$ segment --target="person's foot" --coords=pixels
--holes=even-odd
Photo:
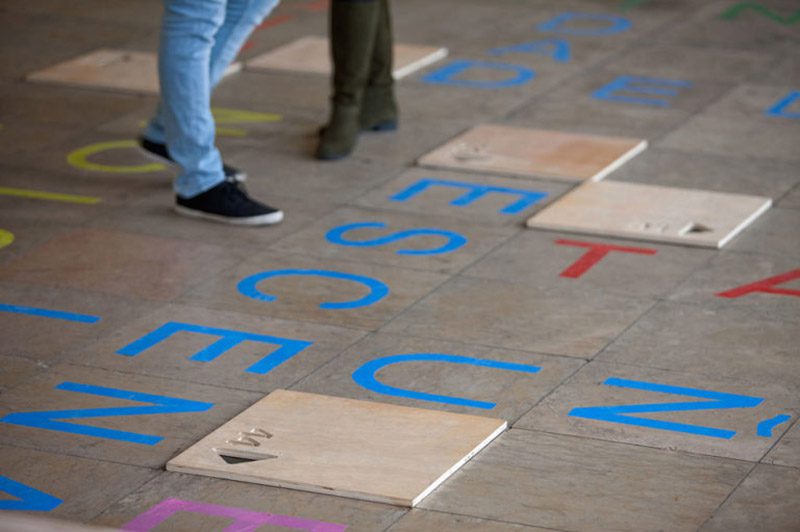
[[[140,148],[150,157],[162,163],[176,164],[169,154],[166,144],[159,143],[148,140],[144,137],[140,137],[138,141]],[[226,179],[232,179],[238,182],[244,182],[247,178],[247,174],[239,169],[230,166],[223,163],[223,169]]]
[[[205,219],[217,222],[238,225],[269,225],[281,222],[284,216],[282,211],[271,207],[250,198],[237,181],[228,179],[211,189],[191,198],[183,198],[177,195],[174,210],[179,214],[190,217]]]

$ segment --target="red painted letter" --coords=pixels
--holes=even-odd
[[[800,290],[784,288],[774,288],[779,285],[795,280],[800,279],[800,269],[796,269],[777,276],[761,280],[754,283],[738,287],[731,290],[716,294],[717,296],[727,298],[736,298],[756,292],[766,293],[780,295],[786,295],[800,297]]]
[[[654,249],[631,247],[627,247],[597,243],[560,239],[554,242],[560,245],[565,245],[588,248],[588,251],[579,259],[569,267],[562,272],[559,276],[571,278],[579,278],[612,251],[648,255],[654,255],[658,252]]]

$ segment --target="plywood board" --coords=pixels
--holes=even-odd
[[[27,76],[28,81],[48,82],[75,86],[105,89],[142,94],[159,94],[159,87],[157,57],[156,53],[108,49],[100,49],[93,52],[33,73]],[[226,71],[226,76],[241,70],[241,63],[233,63]]]
[[[306,36],[248,61],[246,67],[252,69],[285,70],[329,75],[332,69],[329,51],[328,40],[320,37]],[[444,48],[396,43],[394,47],[394,79],[400,79],[446,57],[449,52]]]
[[[573,182],[598,181],[645,149],[648,143],[642,139],[611,137],[484,124],[472,128],[420,158],[419,164],[425,166],[528,177],[543,177]]]
[[[527,223],[528,227],[629,238],[649,241],[677,243],[701,247],[720,248],[771,207],[771,198],[621,182],[606,181],[598,183],[585,183],[530,218]]]
[[[506,429],[507,422],[497,419],[281,390],[278,389],[166,464],[168,470],[249,482],[412,507]]]

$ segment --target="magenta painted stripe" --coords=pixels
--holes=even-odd
[[[233,521],[224,532],[254,532],[259,528],[266,525],[278,526],[310,532],[342,532],[347,529],[347,525],[319,521],[291,516],[257,512],[240,508],[170,498],[161,502],[122,526],[121,530],[140,532],[148,532],[165,521],[178,512],[189,512],[232,519]]]

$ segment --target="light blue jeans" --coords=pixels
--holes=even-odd
[[[211,93],[251,32],[277,5],[279,0],[165,0],[159,50],[159,73],[161,97],[155,116],[149,123],[143,134],[148,140],[166,144],[171,156],[180,167],[180,173],[174,184],[175,193],[185,198],[196,196],[224,181],[221,156],[215,145],[215,124],[210,109]]]

